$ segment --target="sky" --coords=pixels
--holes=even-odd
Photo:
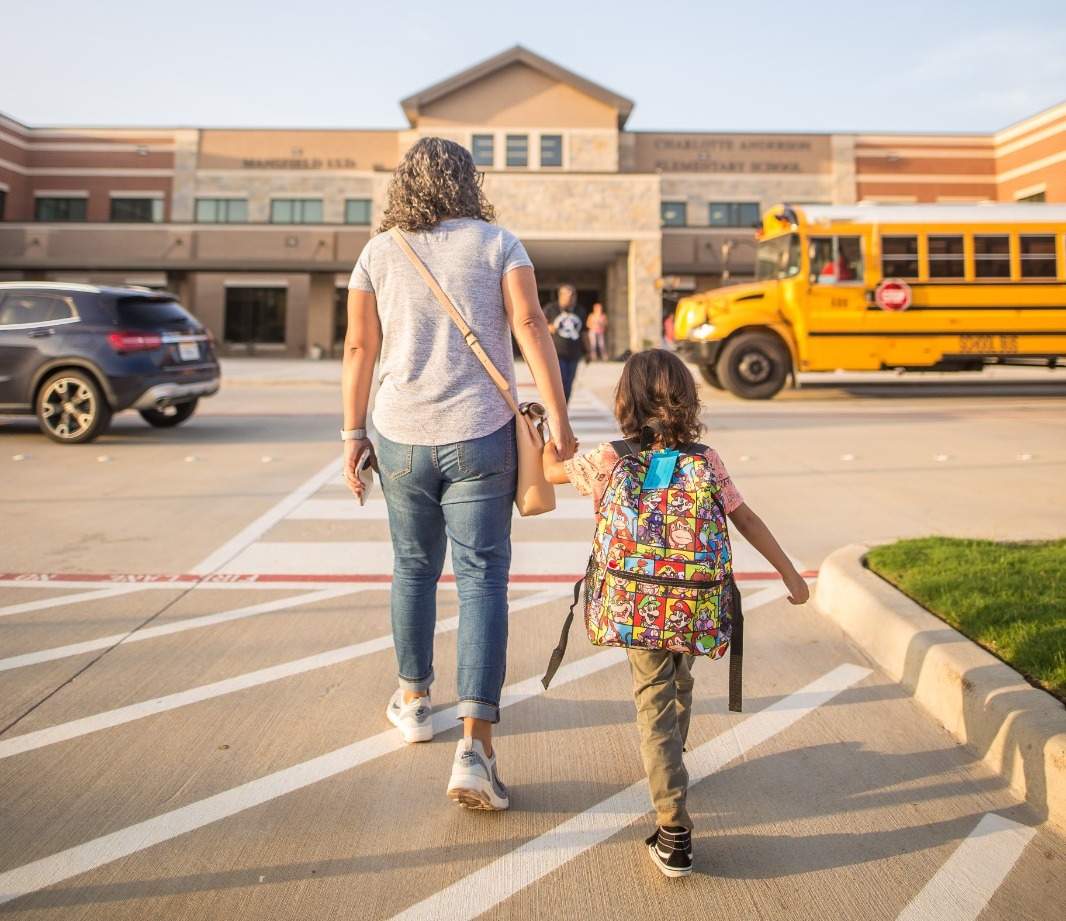
[[[619,0],[608,2],[421,0],[282,2],[278,0],[94,0],[5,0],[0,22],[0,110],[29,125],[85,125],[396,128],[406,125],[398,100],[518,43],[636,102],[627,127],[634,130],[751,131],[993,131],[1066,99],[1066,3],[1029,0],[835,2]]]

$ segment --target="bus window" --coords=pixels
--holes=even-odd
[[[884,278],[904,278],[917,279],[919,274],[918,255],[918,240],[916,235],[912,236],[886,236],[881,238],[882,258],[882,274]]]
[[[811,280],[820,284],[837,284],[863,281],[863,267],[861,238],[857,236],[841,236],[837,237],[811,237],[809,248]]]
[[[975,274],[977,278],[1009,278],[1011,274],[1010,265],[1010,248],[1008,235],[974,235],[975,264]]]
[[[756,266],[756,280],[773,280],[782,279],[796,275],[800,270],[800,246],[797,234],[790,234],[760,242],[757,247]]]
[[[965,276],[964,263],[963,236],[959,235],[930,235],[928,239],[929,249],[929,278],[961,278]]]
[[[1024,235],[1020,235],[1021,274],[1022,278],[1055,278],[1057,274],[1057,267],[1055,247],[1055,237],[1051,235]]]

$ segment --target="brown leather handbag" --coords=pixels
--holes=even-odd
[[[546,480],[543,469],[544,427],[546,419],[544,407],[538,403],[530,402],[517,404],[511,393],[509,383],[492,362],[480,342],[425,264],[414,251],[400,229],[394,226],[388,232],[409,260],[460,331],[465,341],[488,373],[516,417],[517,477],[516,506],[521,516],[539,515],[553,510],[556,506],[555,488]]]

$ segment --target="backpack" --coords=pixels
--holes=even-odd
[[[586,630],[593,645],[651,649],[720,658],[730,649],[729,710],[741,711],[743,620],[741,598],[732,571],[732,557],[726,515],[719,496],[721,488],[705,455],[707,446],[689,443],[677,452],[676,461],[652,472],[658,453],[649,449],[638,450],[624,440],[611,443],[619,457],[598,506],[593,547],[584,577],[574,584],[574,598],[542,683],[546,689],[563,659],[577,601],[584,585]],[[655,488],[644,488],[647,479]]]

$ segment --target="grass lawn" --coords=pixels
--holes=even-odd
[[[906,540],[872,549],[867,556],[867,566],[933,613],[1037,684],[1066,702],[1066,540],[1018,543],[999,543],[990,541],[932,537]]]

